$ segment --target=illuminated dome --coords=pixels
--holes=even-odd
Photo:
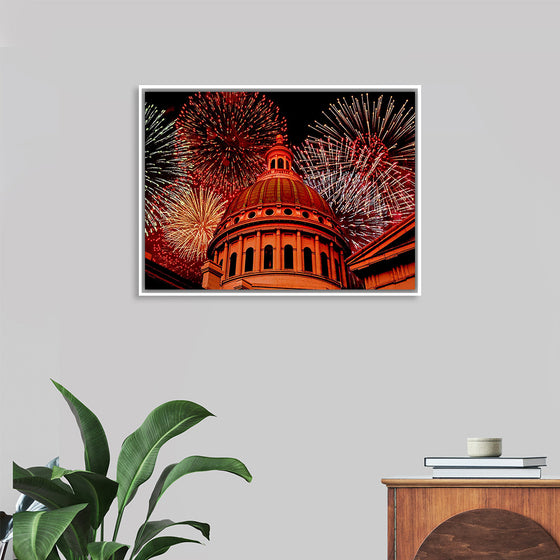
[[[266,154],[267,167],[254,184],[242,191],[232,199],[216,231],[208,249],[209,261],[203,266],[203,287],[213,289],[340,289],[347,286],[347,275],[344,260],[349,254],[350,250],[337,221],[329,205],[315,190],[304,184],[301,178],[292,168],[293,154],[284,144],[282,136],[278,134],[276,143]]]
[[[240,211],[252,209],[259,206],[270,205],[295,205],[311,211],[316,210],[334,219],[332,211],[327,202],[313,189],[305,185],[300,178],[296,176],[295,172],[290,172],[285,176],[271,176],[259,178],[254,185],[244,190],[232,200],[224,215],[224,221]],[[263,175],[270,175],[268,171]]]

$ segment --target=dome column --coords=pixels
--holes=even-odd
[[[275,263],[275,269],[280,270],[284,267],[282,266],[281,241],[281,233],[279,229],[277,229],[276,232],[276,244],[275,242],[276,247],[275,254],[276,254]]]
[[[255,256],[256,260],[255,265],[255,270],[258,272],[262,271],[261,270],[261,233],[262,232],[258,231],[256,237],[256,245]]]
[[[318,276],[320,273],[321,268],[320,265],[320,257],[319,240],[319,236],[315,234],[315,241],[314,245],[315,249],[315,272]]]
[[[227,241],[225,241],[224,246],[223,267],[222,273],[222,277],[225,279],[227,275],[229,258],[229,245]]]
[[[346,272],[346,266],[344,258],[342,251],[340,253],[341,273],[342,279],[342,283],[343,287],[347,287],[348,286],[348,282]]]
[[[239,236],[240,253],[238,261],[236,264],[236,275],[242,274],[243,268],[245,254],[244,247],[244,239],[242,235]]]
[[[329,256],[330,262],[329,273],[329,277],[332,279],[336,279],[335,268],[335,263],[333,247],[333,242],[329,242]]]
[[[303,270],[302,259],[302,248],[301,237],[301,233],[298,229],[297,233],[296,244],[296,272],[300,272]]]

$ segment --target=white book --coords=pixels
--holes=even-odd
[[[511,478],[515,479],[520,478],[528,478],[537,479],[541,478],[541,468],[495,468],[433,468],[432,478]]]
[[[465,468],[478,467],[516,467],[520,468],[527,467],[539,467],[546,466],[546,457],[424,457],[424,465],[427,467],[461,467]]]

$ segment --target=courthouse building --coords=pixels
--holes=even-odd
[[[388,290],[415,290],[415,216],[413,215],[394,226],[379,238],[352,254],[349,244],[329,204],[293,170],[293,153],[284,143],[283,137],[278,134],[275,145],[266,152],[266,168],[253,185],[239,192],[230,202],[208,248],[208,259],[202,266],[202,289],[213,290],[332,290],[357,289]],[[151,289],[192,289],[196,286],[150,261],[147,255],[146,264],[146,288]]]
[[[203,288],[231,290],[244,289],[278,290],[287,289],[338,290],[350,286],[345,261],[350,254],[350,248],[329,205],[315,190],[304,184],[301,178],[293,169],[293,154],[284,144],[280,134],[276,143],[266,154],[266,169],[257,179],[255,184],[238,193],[230,203],[208,249],[209,260],[203,265]]]

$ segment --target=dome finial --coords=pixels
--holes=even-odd
[[[278,134],[276,137],[276,144],[284,145],[284,138],[282,134]]]

